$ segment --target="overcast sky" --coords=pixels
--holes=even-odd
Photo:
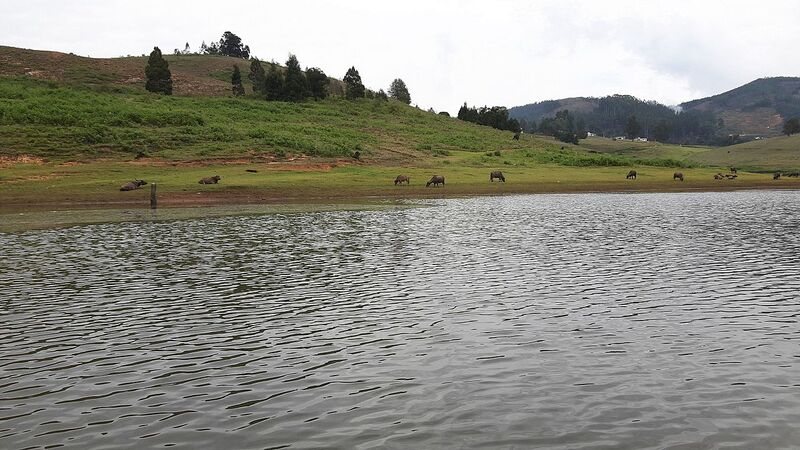
[[[670,105],[722,92],[763,76],[800,76],[800,6],[797,1],[502,1],[349,1],[244,1],[90,0],[84,1],[0,0],[0,45],[61,51],[96,57],[146,54],[156,45],[166,53],[188,42],[195,50],[203,40],[210,43],[227,30],[237,33],[259,58],[284,63],[290,52],[296,54],[302,66],[319,66],[329,75],[341,79],[349,66],[357,67],[367,88],[386,89],[394,78],[402,78],[409,87],[414,105],[455,112],[462,103],[513,106],[549,99],[574,96],[599,96],[624,93]]]

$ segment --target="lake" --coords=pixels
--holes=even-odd
[[[391,211],[326,212],[214,218],[158,223],[117,223],[0,235],[0,447],[262,448],[787,448],[800,446],[800,191],[746,191],[723,193],[534,195],[417,201],[425,207]]]

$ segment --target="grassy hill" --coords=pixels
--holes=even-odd
[[[691,161],[694,155],[705,153],[714,147],[705,146],[681,145],[660,143],[655,141],[642,142],[625,140],[624,141],[601,137],[590,137],[580,142],[580,146],[589,150],[606,154],[625,156],[637,159],[660,158],[684,161]]]
[[[273,102],[246,98],[162,96],[138,91],[104,92],[16,77],[0,77],[0,154],[10,157],[24,155],[54,160],[125,159],[157,158],[180,161],[211,159],[285,159],[293,157],[349,158],[356,150],[374,162],[407,161],[443,156],[453,151],[488,152],[503,150],[529,150],[562,153],[557,145],[533,139],[512,142],[512,134],[423,111],[398,102],[363,99],[355,102],[337,98],[299,103]],[[601,165],[625,165],[626,161],[602,160],[594,155],[578,155]]]
[[[92,58],[57,52],[25,49],[4,46],[0,46],[0,76],[15,76],[54,82],[66,86],[78,86],[108,92],[144,91],[144,71],[148,57],[144,55],[113,58]],[[168,61],[173,81],[173,93],[179,96],[230,96],[231,92],[230,80],[234,65],[238,65],[243,74],[242,80],[248,92],[252,89],[246,75],[249,71],[250,61],[231,57],[204,55],[172,55],[164,54],[164,58]],[[340,93],[344,91],[340,80],[330,78],[332,93]],[[268,71],[271,63],[261,62]]]
[[[718,167],[734,166],[739,168],[761,172],[784,171],[800,171],[800,134],[789,137],[785,136],[762,139],[726,147],[717,147],[667,144],[651,141],[647,142],[619,141],[601,137],[591,137],[580,142],[580,146],[588,151],[611,155],[628,157],[634,160],[645,159],[669,159],[683,161],[691,165]],[[541,139],[553,139],[542,135]]]
[[[794,135],[789,137],[783,136],[757,140],[726,147],[715,148],[690,156],[691,160],[699,164],[722,166],[729,165],[759,171],[800,171],[800,135]]]

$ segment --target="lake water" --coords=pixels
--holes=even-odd
[[[337,212],[218,218],[161,223],[111,224],[0,235],[0,449],[65,445],[76,448],[534,448],[798,448],[800,437],[800,192],[751,191],[726,193],[541,195],[419,201],[429,207],[397,211]]]

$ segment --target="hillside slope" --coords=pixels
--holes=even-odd
[[[262,160],[285,160],[298,157],[349,158],[358,150],[371,163],[409,162],[447,155],[451,151],[488,152],[503,150],[519,150],[560,151],[557,144],[530,138],[513,142],[512,134],[424,111],[393,100],[367,99],[351,101],[336,97],[325,100],[299,103],[273,102],[250,98],[164,96],[142,91],[107,92],[18,77],[0,77],[0,158],[32,157],[58,161],[103,159],[124,160],[155,158],[178,161],[233,159]],[[588,160],[597,159],[594,155],[584,155]],[[609,161],[618,166],[626,162]],[[597,165],[609,165],[607,160]]]
[[[56,82],[62,84],[109,90],[144,90],[144,70],[147,63],[148,56],[133,56],[114,58],[92,58],[50,51],[43,51],[0,46],[0,76],[17,76]],[[175,95],[186,96],[231,96],[231,85],[230,81],[233,65],[238,65],[243,74],[242,79],[247,91],[251,92],[250,83],[246,76],[249,71],[250,61],[232,57],[203,55],[165,55],[173,78],[173,91]],[[340,95],[343,91],[341,80],[330,78],[332,92]],[[262,62],[267,70],[271,64]]]
[[[683,103],[680,106],[687,110],[693,110],[711,113],[723,121],[724,130],[733,134],[755,134],[765,136],[777,136],[781,134],[782,125],[786,119],[800,116],[800,77],[773,77],[758,79],[732,90],[713,96]]]

